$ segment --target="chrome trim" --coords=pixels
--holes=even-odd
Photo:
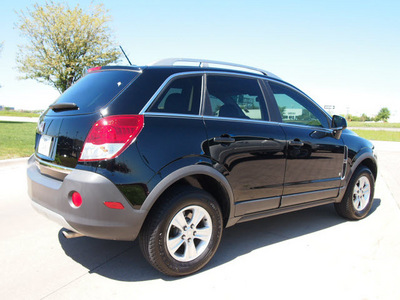
[[[193,75],[202,75],[205,73],[203,72],[197,71],[194,71],[190,72],[182,72],[173,74],[168,77],[161,85],[142,109],[139,113],[140,114],[144,114],[154,101],[163,91],[167,84],[171,83],[169,82],[171,81],[177,77],[183,77]],[[199,110],[200,111],[201,110],[201,106]]]
[[[243,74],[234,73],[226,72],[220,71],[222,72],[214,71],[206,71],[204,72],[205,76],[205,84],[207,84],[207,76],[212,75],[228,76],[233,77],[241,77],[248,78],[256,80],[260,90],[263,97],[264,104],[267,111],[268,120],[272,119],[271,118],[268,107],[267,98],[264,92],[264,88],[262,86],[260,81],[258,80],[265,80],[266,78],[262,76],[257,75]],[[206,97],[207,92],[208,92],[206,87],[204,97]],[[202,115],[204,115],[204,106],[203,108]],[[232,118],[227,118],[230,119],[234,119]]]
[[[41,166],[47,167],[47,168],[51,169],[55,169],[60,172],[66,174],[72,173],[71,172],[75,169],[71,168],[62,166],[53,164],[42,160],[39,157],[35,156],[35,159],[36,165]]]
[[[210,116],[191,115],[185,114],[163,113],[157,112],[146,112],[142,115],[152,117],[159,117],[178,118],[199,119],[209,120],[222,121],[229,121],[251,123],[269,124],[276,125],[281,125],[281,123],[273,121],[259,120],[251,119],[237,118]]]
[[[219,65],[227,67],[239,68],[249,70],[254,72],[258,72],[269,77],[280,79],[278,76],[268,71],[262,69],[249,66],[245,65],[227,62],[221,61],[209,60],[201,59],[179,58],[168,58],[152,63],[151,66],[173,66],[175,63],[180,62],[187,62],[198,63],[200,68],[214,68],[208,64],[212,64]],[[241,70],[237,70],[235,71],[239,71]]]
[[[290,123],[278,122],[281,126],[298,127],[306,129],[324,131],[328,132],[332,132],[332,129],[330,128],[315,126],[310,125],[296,124]]]
[[[170,75],[161,85],[146,104],[138,114],[144,114],[147,110],[152,104],[158,96],[162,93],[164,89],[171,81],[177,77],[182,77],[194,75],[208,75],[226,75],[230,76],[241,77],[266,80],[267,78],[263,76],[254,74],[245,74],[235,73],[223,71],[191,71],[187,72],[181,72]],[[206,78],[202,78],[202,92],[205,93],[201,96],[205,97],[206,89]],[[205,99],[201,98],[200,109],[200,115],[204,114],[204,105]],[[260,87],[261,91],[263,89]]]
[[[181,118],[198,119],[203,119],[203,117],[199,115],[181,114],[172,113],[156,112],[146,112],[142,115],[152,117],[158,117],[177,118]]]
[[[243,118],[234,118],[228,117],[210,116],[203,116],[203,119],[206,120],[225,121],[230,121],[241,122],[250,123],[248,122],[255,123],[266,124],[281,125],[281,123],[273,121],[259,120]]]
[[[289,83],[283,81],[279,81],[274,79],[264,78],[264,80],[276,82],[277,83],[285,86],[301,94],[309,100],[315,105],[316,105],[323,114],[327,117],[330,122],[327,123],[331,123],[332,119],[332,117],[315,101],[302,91]],[[270,89],[269,85],[268,88]]]

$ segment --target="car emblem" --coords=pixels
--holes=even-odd
[[[45,128],[45,123],[43,120],[39,125],[38,127],[38,131],[41,133],[43,133],[43,132]]]

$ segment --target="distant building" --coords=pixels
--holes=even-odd
[[[303,112],[303,110],[302,109],[290,108],[286,108],[283,112],[282,120],[296,120],[298,116],[301,116]]]

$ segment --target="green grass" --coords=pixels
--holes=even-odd
[[[35,123],[28,123],[14,122],[0,121],[0,160],[7,159],[22,157],[27,157],[34,153],[34,148],[36,125]]]
[[[377,130],[352,130],[360,136],[369,140],[386,141],[391,141],[400,142],[400,132],[393,131]]]
[[[348,122],[348,127],[364,127],[383,128],[400,128],[400,123],[389,123],[373,122],[369,123],[365,122]]]
[[[16,111],[0,111],[0,116],[7,116],[24,117],[39,117],[40,115],[40,113],[34,112]]]

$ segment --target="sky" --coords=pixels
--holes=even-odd
[[[158,1],[110,1],[104,0],[104,4],[112,18],[110,25],[115,35],[116,44],[122,46],[132,62],[138,65],[146,65],[158,60],[171,57],[198,58],[225,61],[257,67],[271,72],[302,90],[322,106],[329,105],[336,107],[330,114],[376,115],[382,107],[388,107],[392,114],[391,121],[400,121],[400,1],[394,0],[369,1],[335,0],[316,1],[300,0],[294,1],[246,0]],[[23,76],[16,69],[16,53],[19,45],[25,42],[15,27],[17,19],[16,11],[25,10],[35,2],[45,3],[41,1],[14,0],[2,2],[0,13],[0,42],[4,42],[0,57],[0,105],[14,107],[18,109],[44,109],[58,97],[59,93],[53,87],[31,80],[19,80],[17,76]],[[73,7],[79,2],[82,8],[89,7],[90,0],[71,1],[69,5]],[[121,64],[126,64],[126,60],[121,60]]]

